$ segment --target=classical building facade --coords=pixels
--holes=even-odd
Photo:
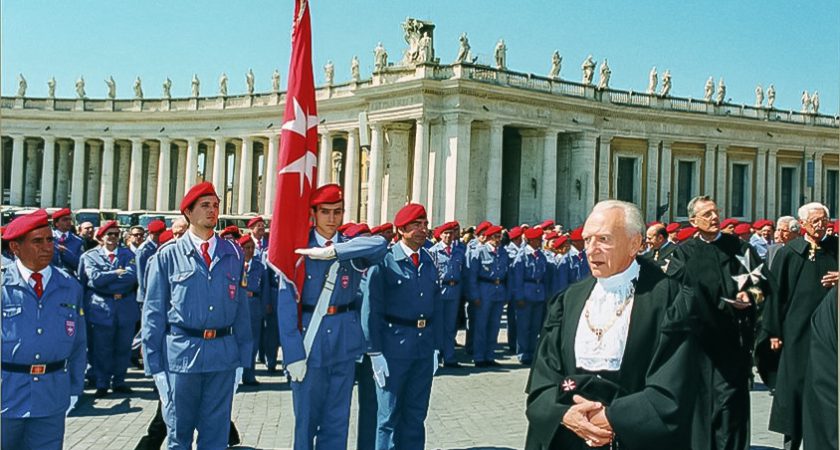
[[[794,213],[804,201],[823,201],[836,217],[840,168],[837,117],[597,87],[599,82],[582,83],[521,73],[469,61],[442,64],[421,48],[417,57],[408,54],[397,64],[379,64],[370,78],[360,79],[356,67],[349,83],[324,85],[317,89],[320,142],[318,183],[337,182],[345,187],[347,219],[377,224],[390,219],[408,200],[425,204],[434,224],[453,218],[470,225],[486,219],[509,226],[551,218],[570,227],[581,223],[594,203],[608,197],[637,203],[648,220],[685,221],[687,200],[700,193],[714,196],[726,216],[748,219]],[[121,99],[3,97],[0,106],[3,204],[134,210],[175,210],[184,190],[198,181],[211,180],[223,194],[223,212],[272,214],[274,182],[285,93],[276,92],[235,95]]]

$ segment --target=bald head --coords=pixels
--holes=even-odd
[[[186,232],[189,227],[189,223],[186,219],[182,217],[178,217],[177,219],[173,220],[171,228],[173,235],[177,238],[181,236]]]
[[[668,238],[668,234],[666,228],[663,224],[656,224],[649,227],[646,232],[646,242],[652,251],[658,250],[666,243]]]

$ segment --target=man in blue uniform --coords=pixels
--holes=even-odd
[[[266,268],[263,262],[255,256],[256,245],[252,235],[245,235],[238,240],[243,252],[244,260],[243,275],[241,285],[245,290],[249,307],[253,344],[252,356],[250,360],[253,366],[260,345],[262,325],[265,310],[264,297],[270,290],[265,288],[265,282],[267,278]],[[257,386],[261,384],[256,380],[255,369],[246,367],[243,372],[243,384],[250,386]]]
[[[356,297],[363,269],[381,260],[388,245],[382,237],[359,237],[347,242],[337,231],[344,215],[344,203],[341,188],[334,183],[318,187],[311,195],[310,204],[315,226],[309,234],[309,248],[296,250],[307,257],[304,261],[306,276],[298,304],[293,284],[283,282],[276,302],[281,345],[287,370],[291,378],[295,418],[294,448],[299,450],[316,448],[323,449],[346,448],[356,360],[364,353],[364,341]]]
[[[0,401],[0,433],[3,449],[58,450],[62,448],[65,425],[65,415],[75,404],[82,391],[85,366],[85,330],[82,291],[76,279],[50,265],[54,252],[53,235],[48,225],[48,213],[42,209],[15,220],[6,229],[3,237],[16,257],[15,262],[3,268],[2,296],[2,371]]]
[[[123,247],[119,247],[120,233],[117,222],[112,220],[99,227],[96,237],[102,242],[101,246],[83,253],[79,266],[79,279],[85,290],[85,301],[91,333],[90,338],[93,342],[91,355],[96,387],[95,397],[99,398],[107,396],[109,387],[120,393],[131,393],[132,389],[125,384],[125,375],[131,359],[131,346],[140,312],[136,299],[137,278],[135,257],[134,253]]]
[[[440,300],[443,304],[443,319],[444,339],[442,353],[444,366],[451,368],[461,368],[455,357],[454,347],[457,330],[458,309],[460,304],[461,293],[466,271],[466,260],[463,247],[454,245],[457,222],[447,222],[439,227],[440,241],[429,250],[436,264],[438,272],[439,294]]]
[[[546,301],[550,300],[560,293],[564,292],[569,284],[569,271],[568,266],[571,261],[567,258],[568,252],[568,236],[563,235],[553,241],[551,246],[553,253],[546,256],[547,260],[547,270],[550,274],[546,288]],[[564,254],[564,246],[566,250]]]
[[[515,309],[515,302],[510,291],[511,283],[508,284],[509,291],[507,295],[508,300],[506,305],[507,315],[507,332],[508,346],[509,350],[512,354],[516,354],[517,328]],[[520,226],[514,227],[507,231],[509,242],[504,248],[508,252],[508,256],[511,267],[515,261],[517,255],[524,245],[523,240],[523,233],[527,228],[527,224],[525,230]]]
[[[546,296],[546,286],[550,275],[547,269],[547,262],[546,257],[542,250],[542,242],[543,230],[539,227],[532,227],[523,234],[527,243],[517,255],[512,268],[511,292],[515,306],[516,323],[518,324],[517,351],[519,361],[524,365],[530,365],[536,350],[537,337],[542,327]]]
[[[507,280],[507,274],[509,267],[509,261],[507,252],[499,247],[501,236],[502,227],[494,225],[484,229],[485,243],[476,247],[468,256],[468,293],[470,301],[473,330],[473,358],[476,367],[487,367],[499,365],[495,360],[495,351],[503,308],[508,295]]]
[[[569,252],[566,256],[569,260],[567,265],[568,269],[568,280],[570,285],[585,278],[591,273],[585,251],[584,242],[582,235],[583,227],[575,228],[570,234],[569,237],[573,250]]]
[[[80,258],[83,252],[84,242],[76,235],[72,233],[74,227],[70,208],[64,208],[53,213],[52,217],[54,229],[54,238],[55,251],[52,262],[53,265],[64,270],[68,273],[75,276],[78,268]]]
[[[370,355],[377,387],[378,410],[376,450],[408,450],[423,449],[425,444],[425,431],[424,422],[427,414],[433,377],[438,367],[439,351],[443,342],[443,308],[437,292],[437,272],[431,257],[422,247],[426,240],[428,223],[423,205],[410,203],[397,212],[394,222],[401,240],[392,246],[381,263],[369,269],[363,289],[363,297],[369,312],[364,323],[368,354]]]
[[[243,367],[251,367],[252,347],[249,310],[245,290],[241,288],[243,264],[235,243],[220,239],[214,232],[219,212],[219,199],[211,183],[203,182],[191,188],[180,204],[180,210],[190,224],[187,233],[170,245],[163,246],[150,261],[143,310],[142,338],[146,371],[153,376],[164,406],[164,417],[168,431],[168,445],[170,449],[188,449],[192,447],[194,432],[198,431],[197,448],[225,448],[228,442],[233,390]]]
[[[268,249],[268,240],[266,234],[266,225],[263,218],[261,216],[257,216],[247,221],[247,227],[250,231],[250,236],[255,244],[255,255],[258,256],[262,255]]]
[[[155,220],[148,224],[147,228],[148,232],[148,237],[138,248],[136,252],[136,260],[138,287],[137,301],[142,303],[143,299],[142,293],[145,288],[145,281],[144,277],[148,259],[156,252],[160,244],[160,236],[166,229],[165,221]]]

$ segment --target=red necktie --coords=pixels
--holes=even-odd
[[[327,240],[324,245],[324,247],[328,247],[333,245],[333,242],[331,240]]]
[[[415,267],[419,267],[419,254],[417,253],[413,253],[411,256],[412,261]]]
[[[446,248],[445,246],[445,251],[447,255],[451,255],[451,246],[447,246]]]
[[[209,254],[209,246],[210,246],[209,242],[205,242],[201,244],[201,248],[202,256],[208,268],[211,264],[211,258]]]
[[[111,264],[113,264],[115,259],[115,254],[111,253],[112,254],[108,254],[109,259]]]
[[[42,281],[43,279],[43,275],[37,272],[31,273],[31,279],[35,280],[35,284],[33,288],[38,298],[41,298],[43,293],[43,285]]]

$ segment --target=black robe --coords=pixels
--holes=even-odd
[[[809,342],[811,318],[829,289],[822,286],[820,280],[829,271],[838,271],[838,240],[834,235],[823,239],[813,261],[809,261],[810,245],[804,238],[800,237],[788,243],[777,255],[772,270],[778,285],[776,291],[768,300],[763,326],[768,337],[782,338],[782,345],[776,387],[770,418],[770,430],[797,438],[802,438],[802,398],[805,379],[805,369],[809,360]]]
[[[837,332],[838,310],[838,290],[835,286],[826,296],[814,314],[811,322],[810,355],[804,395],[804,442],[808,449],[838,450],[838,339]]]
[[[668,266],[668,274],[693,289],[698,298],[698,311],[702,316],[701,346],[702,350],[698,359],[700,381],[696,387],[696,408],[691,432],[693,449],[749,449],[749,431],[749,383],[752,373],[752,351],[754,343],[757,310],[756,305],[740,311],[722,299],[734,299],[740,288],[732,277],[747,272],[737,257],[750,253],[751,270],[763,262],[749,244],[733,235],[721,234],[714,242],[708,243],[699,238],[693,238],[683,243],[674,253]],[[766,266],[762,266],[761,275],[757,282],[750,281],[743,289],[758,288],[764,296],[772,291],[772,278]],[[759,297],[750,295],[752,300],[763,300]]]
[[[639,257],[640,273],[637,283],[625,351],[619,371],[590,375],[575,366],[574,342],[581,314],[596,282],[591,276],[573,285],[550,302],[536,357],[529,377],[526,413],[529,423],[525,449],[590,449],[583,440],[562,425],[562,418],[572,405],[571,394],[578,394],[588,399],[601,401],[607,404],[606,414],[621,448],[627,450],[688,449],[687,437],[692,413],[693,363],[697,342],[691,334],[696,325],[692,320],[688,295],[682,294],[679,284],[667,278],[661,269],[648,259]],[[605,378],[621,388],[612,398],[599,398],[598,382]],[[577,383],[571,392],[564,392],[564,383],[572,379]],[[593,390],[586,390],[584,379],[595,383]]]
[[[650,260],[660,267],[664,267],[667,263],[674,251],[677,249],[678,245],[670,242],[671,241],[666,241],[665,245],[658,252],[654,251],[650,251],[644,255],[650,259]]]

